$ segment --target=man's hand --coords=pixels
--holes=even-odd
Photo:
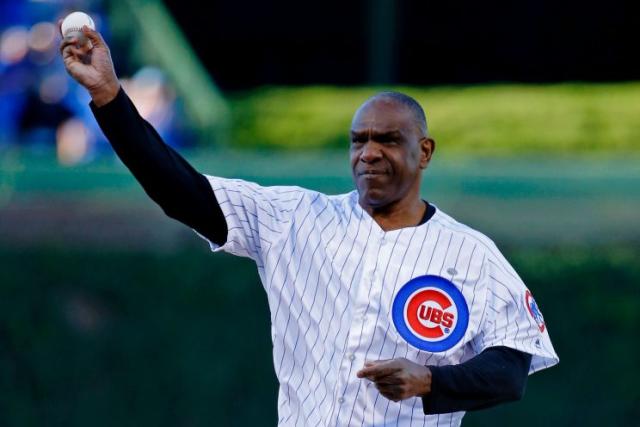
[[[92,30],[85,25],[81,31],[91,44],[82,46],[78,37],[64,37],[60,45],[60,50],[66,70],[74,79],[88,90],[94,102],[98,107],[106,104],[116,97],[120,86],[116,76],[108,47],[98,32]],[[62,21],[58,21],[60,30]]]
[[[357,378],[366,378],[374,382],[377,389],[383,396],[395,402],[415,396],[421,396],[425,395],[431,391],[431,372],[428,367],[420,365],[403,358],[398,359],[371,361],[366,361],[363,369],[357,372]]]

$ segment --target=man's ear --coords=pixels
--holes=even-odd
[[[420,169],[426,169],[428,165],[431,160],[432,156],[435,151],[436,144],[435,140],[429,137],[423,137],[420,141],[421,156],[420,163]]]

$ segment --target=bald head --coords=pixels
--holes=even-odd
[[[415,99],[403,93],[394,91],[383,91],[385,92],[380,92],[366,100],[360,108],[362,109],[376,102],[383,102],[394,103],[407,109],[411,114],[421,137],[425,137],[428,136],[428,130],[426,116],[423,109]]]
[[[422,172],[428,165],[436,143],[428,136],[425,116],[421,106],[412,98],[399,92],[382,92],[367,100],[354,115],[351,128],[350,158],[354,180],[360,197],[359,204],[372,213],[375,209],[378,213],[392,209],[410,209],[416,212],[424,212],[424,204],[420,198],[420,185]]]

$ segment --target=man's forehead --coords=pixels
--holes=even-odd
[[[404,130],[405,129],[395,126],[387,127],[383,127],[374,125],[368,126],[352,126],[350,131],[352,135],[368,134],[379,135],[389,135],[387,136],[402,135]]]
[[[402,104],[394,100],[380,99],[375,99],[367,102],[360,107],[354,115],[351,128],[353,133],[373,129],[378,132],[387,132],[398,131],[413,125],[413,117],[409,108]]]

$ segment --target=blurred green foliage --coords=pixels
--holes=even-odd
[[[247,260],[190,249],[173,254],[125,253],[91,250],[36,249],[23,251],[0,249],[0,403],[0,426],[61,426],[271,426],[276,425],[277,386],[273,375],[267,302],[253,265]],[[465,426],[568,426],[635,425],[640,416],[639,372],[636,368],[640,344],[636,339],[640,319],[640,264],[636,249],[572,249],[508,250],[508,257],[534,293],[543,311],[561,364],[530,377],[524,401],[466,415]]]
[[[500,85],[425,88],[411,87],[394,88],[415,97],[425,108],[431,133],[438,143],[447,146],[447,150],[484,154],[547,154],[605,151],[639,151],[640,127],[640,83],[617,84]],[[232,95],[230,101],[233,119],[232,142],[233,146],[288,148],[301,149],[348,146],[348,131],[353,114],[362,102],[383,88],[315,87],[287,88],[273,87]]]
[[[159,255],[88,251],[67,252],[54,249],[25,252],[0,251],[0,284],[0,427],[51,426],[222,426],[275,425],[277,388],[270,361],[269,318],[266,297],[252,269],[228,256],[212,257],[205,250],[168,256]]]

